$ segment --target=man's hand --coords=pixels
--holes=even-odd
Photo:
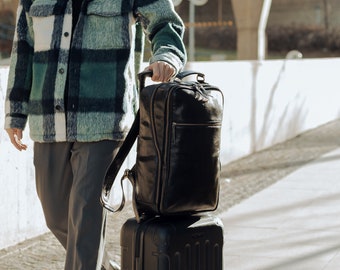
[[[8,128],[10,129],[6,129],[6,133],[7,132],[11,142],[14,146],[16,148],[20,151],[25,150],[27,149],[27,145],[26,145],[21,142],[22,136],[22,131],[21,129],[13,128]]]
[[[154,75],[150,78],[154,81],[164,82],[168,82],[176,73],[176,69],[170,64],[166,62],[160,61],[158,61],[153,63],[146,68],[148,70],[152,70],[153,74]]]

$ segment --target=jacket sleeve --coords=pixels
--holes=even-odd
[[[137,20],[141,24],[148,39],[151,43],[152,56],[150,60],[150,64],[157,61],[164,61],[174,66],[178,72],[183,68],[186,62],[186,54],[185,47],[183,43],[184,25],[181,19],[174,9],[172,0],[135,0],[134,10]]]
[[[15,128],[24,129],[27,121],[28,109],[27,111],[32,79],[33,43],[31,25],[27,15],[27,1],[22,0],[18,7],[15,32],[13,40],[13,44],[11,58],[7,89],[5,104],[5,128]]]

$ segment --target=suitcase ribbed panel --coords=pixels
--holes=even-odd
[[[222,270],[223,252],[223,226],[221,222],[218,218],[209,216],[187,216],[176,218],[167,218],[157,217],[138,224],[134,219],[129,219],[124,225],[121,232],[121,252],[122,270]]]

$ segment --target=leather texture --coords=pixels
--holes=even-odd
[[[219,159],[221,131],[223,108],[223,95],[219,89],[208,84],[195,81],[187,82],[180,81],[147,86],[140,92],[140,125],[137,149],[137,159],[133,171],[135,186],[135,198],[139,212],[149,215],[160,214],[164,215],[184,213],[190,213],[215,210],[218,204],[220,165]]]
[[[102,200],[103,205],[110,210],[114,211],[107,203],[107,196],[118,171],[124,159],[132,144],[138,130],[136,163],[132,169],[125,172],[123,178],[129,178],[134,187],[133,202],[137,221],[142,216],[189,214],[214,210],[218,207],[219,191],[220,161],[219,159],[220,151],[221,129],[223,113],[223,95],[219,88],[204,82],[204,74],[187,71],[182,73],[173,82],[156,84],[144,87],[146,73],[140,76],[140,104],[139,113],[127,138],[117,156],[118,162],[114,161],[107,173],[103,189]],[[198,75],[195,81],[183,81],[188,75]],[[124,203],[118,209],[122,208]]]

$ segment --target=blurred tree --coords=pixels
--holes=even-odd
[[[12,45],[12,41],[14,33],[15,16],[13,11],[8,9],[4,9],[0,10],[0,54],[1,58],[6,58],[10,56]]]

